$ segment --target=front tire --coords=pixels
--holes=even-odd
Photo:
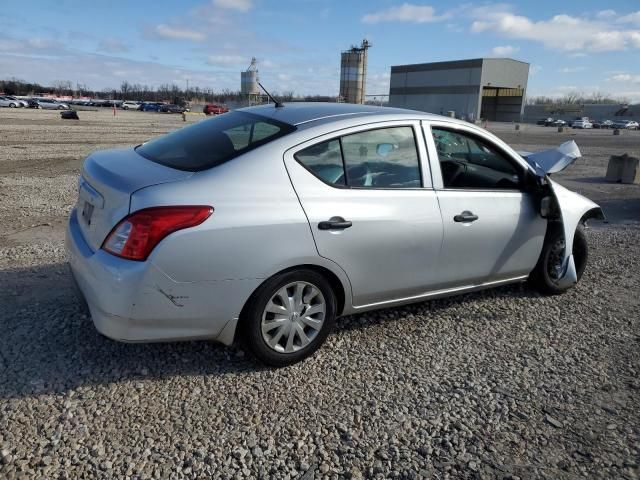
[[[549,231],[545,238],[545,242],[540,257],[536,266],[529,277],[529,281],[531,285],[542,293],[552,295],[562,294],[573,286],[558,287],[558,273],[564,253],[565,243],[563,230],[561,224],[557,224],[549,227]],[[572,250],[576,269],[577,279],[579,282],[586,267],[588,256],[588,246],[584,232],[582,228],[578,227],[575,231]]]
[[[262,284],[250,298],[243,312],[239,333],[246,348],[262,363],[276,367],[287,366],[298,362],[310,356],[323,344],[333,327],[336,315],[336,296],[328,281],[317,272],[305,269],[299,269],[276,275]]]

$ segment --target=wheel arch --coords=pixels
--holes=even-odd
[[[606,219],[603,210],[599,207],[595,207],[588,210],[581,218],[579,224],[585,225],[589,219],[595,219],[604,221]]]
[[[243,327],[243,319],[246,318],[246,311],[257,292],[266,282],[275,276],[292,271],[302,269],[310,270],[319,274],[326,278],[335,294],[337,303],[336,316],[341,316],[344,310],[347,298],[347,294],[351,294],[349,286],[345,286],[343,282],[337,274],[327,267],[316,264],[307,263],[303,263],[282,269],[265,278],[253,291],[247,298],[240,312],[238,318],[231,320],[223,329],[216,340],[230,346],[237,338],[237,335]]]
[[[345,308],[347,289],[337,274],[327,267],[316,264],[306,263],[288,267],[280,270],[270,275],[261,282],[253,291],[244,303],[240,315],[241,319],[244,315],[247,307],[250,303],[258,290],[269,280],[275,276],[287,273],[292,271],[304,269],[313,271],[323,276],[329,283],[336,296],[337,306],[336,311],[338,316],[341,315]]]

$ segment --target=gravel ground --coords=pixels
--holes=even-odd
[[[638,323],[640,276],[639,187],[603,183],[607,155],[638,147],[640,136],[624,135],[620,144],[599,132],[577,132],[586,159],[559,176],[562,182],[598,200],[619,200],[604,205],[613,223],[587,230],[591,260],[580,285],[560,297],[543,297],[521,285],[343,318],[317,356],[290,368],[274,370],[257,367],[242,351],[205,342],[139,345],[119,344],[98,335],[74,297],[62,247],[64,222],[75,195],[75,182],[83,156],[93,149],[140,142],[183,124],[177,116],[122,111],[115,119],[106,112],[80,112],[81,121],[68,126],[49,112],[0,109],[0,326],[0,478],[438,478],[640,478],[640,329]],[[531,149],[558,144],[558,135],[533,126],[517,134],[503,126],[491,127],[517,148]]]

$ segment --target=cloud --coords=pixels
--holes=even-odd
[[[515,14],[508,11],[476,9],[473,16],[478,19],[472,22],[471,29],[472,33],[495,33],[504,37],[539,42],[550,48],[568,51],[578,51],[582,50],[599,52],[606,51],[623,50],[629,48],[640,48],[640,31],[620,29],[608,21],[593,20],[588,18],[576,17],[564,14],[556,15],[546,20],[534,21],[527,17]]]
[[[174,40],[179,40],[202,41],[207,37],[204,33],[198,30],[190,29],[184,27],[170,26],[165,24],[161,24],[156,26],[153,32],[157,37]]]
[[[253,8],[252,0],[213,0],[213,5],[219,8],[238,11],[241,12],[247,12]]]
[[[578,66],[576,67],[564,67],[558,70],[561,73],[567,74],[580,72],[586,70],[586,67],[582,66]]]
[[[90,88],[97,90],[118,88],[123,80],[153,87],[169,83],[183,85],[185,76],[190,79],[190,84],[220,90],[224,88],[239,89],[239,75],[235,72],[223,71],[211,68],[195,69],[180,68],[155,62],[140,60],[131,60],[103,54],[81,53],[77,52],[73,55],[55,56],[25,55],[7,54],[0,52],[0,64],[15,77],[38,82],[46,86],[56,80],[67,79],[86,85]],[[65,77],[68,73],[72,78]]]
[[[616,10],[608,9],[607,10],[603,10],[598,12],[596,15],[597,18],[602,19],[609,19],[614,17],[617,15],[615,11]]]
[[[491,55],[498,57],[507,57],[512,55],[519,51],[519,47],[515,47],[510,45],[504,46],[498,46],[494,47],[491,51]]]
[[[65,45],[57,41],[40,37],[24,38],[16,38],[7,36],[0,33],[0,53],[4,53],[16,55],[67,55],[69,52]]]
[[[408,3],[401,4],[403,5],[391,7],[387,9],[372,13],[365,14],[362,18],[363,23],[373,24],[385,22],[429,23],[441,21],[450,17],[449,14],[436,15],[435,10],[432,6],[424,5],[416,5]]]
[[[207,58],[206,64],[217,66],[229,66],[244,65],[248,66],[250,62],[250,58],[242,55],[212,55]]]
[[[640,84],[640,75],[633,75],[625,73],[622,73],[611,76],[608,80],[611,81],[625,83]]]
[[[35,49],[46,49],[50,48],[53,44],[54,43],[50,40],[37,37],[33,37],[35,38],[29,38],[27,42],[29,46],[33,47]]]
[[[122,53],[127,52],[131,50],[130,46],[125,43],[121,40],[114,38],[108,38],[100,41],[98,48],[98,50],[109,53]]]
[[[529,72],[530,76],[534,76],[536,75],[543,69],[542,66],[538,65],[531,65],[530,68]]]
[[[638,11],[627,15],[624,15],[616,20],[620,23],[631,23],[640,26],[640,11]]]

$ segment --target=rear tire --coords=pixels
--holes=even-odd
[[[559,287],[554,273],[558,264],[561,260],[564,252],[564,235],[562,226],[558,224],[550,226],[546,236],[545,241],[540,257],[536,266],[530,275],[529,282],[532,286],[544,294],[555,295],[563,293],[573,286]],[[579,282],[586,267],[588,256],[588,246],[584,232],[582,228],[578,227],[575,231],[572,250],[576,269],[577,279]]]
[[[16,104],[12,103],[10,103],[9,107],[12,108],[16,108],[17,106]]]
[[[275,367],[287,366],[298,362],[310,356],[323,344],[333,327],[336,315],[336,296],[328,281],[317,272],[305,269],[297,269],[276,275],[263,283],[252,295],[243,311],[239,327],[240,338],[247,350],[262,363]]]

